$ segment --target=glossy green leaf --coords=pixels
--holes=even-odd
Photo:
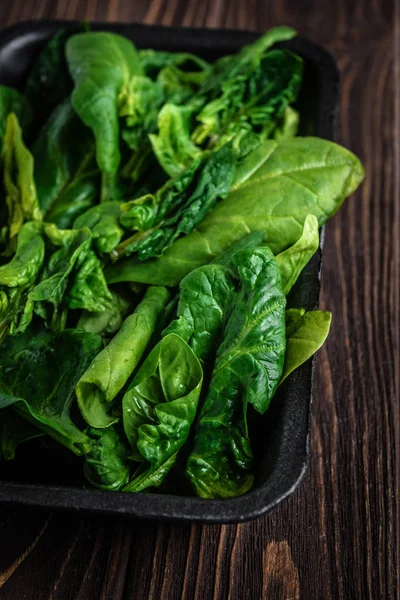
[[[6,286],[11,288],[31,286],[34,283],[44,260],[45,246],[42,234],[42,224],[35,222],[28,222],[23,225],[19,233],[17,243],[16,253],[8,263],[0,266],[0,286]]]
[[[179,300],[176,319],[164,330],[163,335],[173,333],[181,337],[191,348],[200,360],[205,360],[210,357],[217,337],[222,327],[225,307],[234,289],[232,279],[224,266],[216,265],[206,265],[191,272],[181,281],[179,289]]]
[[[124,429],[132,449],[132,458],[145,464],[139,473],[124,487],[124,491],[136,492],[151,487],[158,487],[164,480],[175,461],[178,453],[187,440],[196,414],[201,388],[203,375],[201,365],[192,350],[178,335],[171,334],[165,336],[151,352],[141,367],[123,398],[123,413]]]
[[[287,346],[284,367],[280,383],[287,379],[288,375],[314,355],[317,350],[322,346],[328,336],[332,317],[332,313],[325,311],[313,311],[305,312],[304,309],[288,309],[286,315],[287,339]]]
[[[70,411],[74,398],[74,387],[82,374],[101,349],[102,341],[100,336],[76,330],[69,330],[56,334],[47,330],[37,331],[31,328],[21,336],[8,338],[0,348],[0,411],[10,405],[25,418],[77,454],[87,451],[88,437],[76,427],[70,417]]]
[[[123,260],[106,270],[108,282],[131,281],[169,285],[175,285],[191,270],[209,262],[231,245],[253,231],[264,230],[264,241],[276,255],[296,242],[302,234],[304,222],[308,214],[313,214],[321,225],[338,210],[346,197],[354,192],[364,177],[364,169],[357,157],[346,149],[326,140],[311,137],[286,139],[279,143],[273,140],[268,140],[244,159],[237,169],[234,184],[228,196],[217,204],[192,233],[179,239],[156,260],[148,261],[144,264],[134,258]]]
[[[175,179],[170,180],[160,191],[156,196],[156,205],[157,209],[151,229],[143,235],[135,236],[123,243],[124,254],[129,255],[137,252],[139,259],[143,261],[155,256],[159,256],[167,248],[181,235],[186,235],[201,223],[207,213],[214,207],[217,202],[228,194],[235,172],[235,157],[230,146],[226,145],[208,156],[197,166],[195,162],[193,167],[185,171]]]
[[[126,318],[117,334],[93,361],[78,383],[76,389],[78,404],[83,416],[89,425],[98,428],[107,427],[118,419],[109,413],[111,408],[110,404],[126,383],[136,368],[145,351],[169,298],[169,292],[163,287],[151,287],[147,291],[142,301],[137,307],[132,315]]]
[[[233,262],[238,271],[240,286],[237,294],[232,295],[226,310],[227,317],[223,330],[223,339],[218,349],[210,384],[197,424],[193,449],[188,459],[186,473],[198,496],[210,498],[233,497],[244,493],[251,487],[253,480],[253,462],[247,428],[246,412],[249,402],[261,415],[266,411],[278,385],[282,373],[286,344],[285,321],[285,297],[282,291],[279,269],[275,259],[267,247],[254,250],[245,250],[234,255]]]
[[[128,459],[129,450],[120,433],[112,426],[108,428],[100,430],[92,428],[88,428],[85,433],[90,438],[90,447],[89,451],[85,456],[84,469],[84,473],[89,482],[98,488],[105,490],[118,490],[128,482],[130,473],[130,463]]]
[[[75,110],[85,124],[93,130],[96,142],[96,156],[99,167],[102,171],[113,173],[117,171],[120,160],[119,141],[119,126],[118,119],[121,114],[127,115],[132,113],[131,83],[132,77],[142,75],[142,70],[138,56],[133,44],[126,38],[112,33],[102,32],[90,32],[72,36],[68,41],[66,47],[66,54],[69,70],[76,86],[72,95],[72,103]]]
[[[7,254],[14,253],[16,246],[17,236],[24,222],[29,220],[40,221],[42,217],[38,202],[33,174],[33,158],[23,141],[21,129],[15,114],[11,113],[7,116],[4,143],[4,184],[6,192],[6,202],[8,210],[7,245]]]
[[[86,211],[75,220],[73,226],[76,229],[88,228],[91,232],[95,247],[99,253],[109,253],[117,246],[121,239],[123,234],[123,229],[119,226],[120,210],[120,204],[117,200],[92,207]]]
[[[175,177],[191,166],[192,162],[200,157],[202,151],[190,140],[190,120],[192,112],[189,108],[182,106],[182,107],[171,104],[165,104],[158,115],[158,125],[159,133],[150,135],[150,139],[154,153],[158,161],[165,171],[171,177]]]
[[[74,309],[84,309],[90,311],[104,311],[110,308],[112,300],[112,296],[104,277],[102,265],[93,250],[89,250],[79,267],[74,277],[71,288],[69,289],[66,301],[68,307]]]
[[[35,302],[49,302],[55,305],[60,304],[67,289],[70,275],[77,263],[80,265],[90,250],[91,237],[88,229],[76,230],[58,230],[55,225],[45,225],[44,229],[46,234],[51,240],[55,246],[60,247],[52,253],[48,262],[40,276],[40,282],[29,292],[29,298]]]
[[[302,234],[295,244],[294,244],[281,253],[276,256],[277,261],[281,272],[283,290],[286,296],[297,280],[301,272],[318,249],[319,245],[319,230],[318,219],[313,215],[308,215],[305,220]]]

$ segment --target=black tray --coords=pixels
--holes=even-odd
[[[225,500],[208,500],[191,497],[142,493],[104,492],[83,487],[84,481],[76,478],[81,472],[81,464],[75,464],[77,459],[54,448],[51,452],[42,448],[44,443],[37,440],[23,444],[15,462],[0,465],[0,502],[21,504],[67,510],[83,510],[106,514],[133,517],[217,523],[245,521],[259,516],[275,506],[295,489],[305,473],[309,451],[310,417],[314,363],[310,360],[289,377],[279,390],[264,418],[258,417],[254,448],[258,465],[254,489],[242,497]],[[333,59],[325,50],[302,37],[278,45],[290,49],[302,56],[305,63],[304,81],[298,104],[301,116],[301,135],[317,135],[332,140],[334,133],[334,121],[338,92],[338,72]],[[242,31],[160,27],[131,24],[96,24],[92,25],[93,29],[117,32],[131,39],[138,47],[192,52],[212,61],[222,55],[236,52],[241,46],[254,40],[259,34]],[[31,65],[38,53],[54,33],[69,22],[57,21],[24,22],[0,32],[0,83],[22,89]],[[321,247],[303,272],[289,298],[289,304],[311,310],[319,305]]]

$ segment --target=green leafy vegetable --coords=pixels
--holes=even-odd
[[[104,276],[101,263],[94,252],[90,250],[81,263],[68,293],[67,304],[71,309],[85,309],[91,311],[104,311],[111,307],[112,296],[107,286]]]
[[[224,314],[224,308],[234,288],[226,268],[219,265],[207,265],[193,271],[184,278],[180,285],[179,303],[177,313],[178,319],[172,322],[164,331],[163,335],[174,333],[181,337],[192,349],[197,357],[202,360],[207,358],[212,350],[216,340],[216,336],[221,328]]]
[[[143,261],[155,256],[158,256],[182,234],[187,235],[196,227],[219,200],[227,195],[235,173],[235,158],[230,146],[226,145],[219,150],[211,154],[199,167],[195,166],[182,173],[177,179],[169,181],[160,191],[157,195],[153,204],[153,208],[147,203],[147,209],[152,211],[151,229],[124,242],[122,248],[127,256],[137,252],[139,259]],[[143,210],[142,198],[138,200],[138,209]],[[129,212],[129,219],[133,218],[133,206]]]
[[[134,46],[128,39],[115,34],[103,32],[90,32],[72,36],[68,41],[66,47],[66,53],[69,69],[75,84],[75,88],[72,95],[72,105],[84,123],[93,130],[96,142],[96,158],[100,169],[108,173],[116,173],[120,161],[119,140],[119,129],[118,118],[123,115],[127,116],[132,115],[135,109],[133,103],[131,86],[133,77],[142,75],[142,70],[139,59]]]
[[[18,236],[16,253],[8,263],[0,266],[0,286],[6,286],[11,288],[31,286],[35,281],[44,259],[45,249],[45,244],[42,235],[42,224],[35,222],[28,222],[22,226]]]
[[[298,241],[283,252],[277,255],[276,257],[280,270],[282,278],[283,292],[287,295],[297,280],[301,272],[317,250],[319,246],[318,219],[313,215],[308,215],[304,222],[303,232]]]
[[[20,414],[42,430],[46,432],[75,453],[80,454],[88,450],[88,437],[74,425],[69,415],[74,396],[74,387],[82,374],[101,348],[102,344],[101,337],[78,330],[67,330],[61,333],[42,330],[36,331],[31,328],[19,337],[8,337],[0,348],[0,416],[3,409],[11,405]]]
[[[286,109],[297,97],[300,88],[302,76],[302,61],[298,56],[288,51],[275,50],[267,53],[261,60],[257,68],[248,75],[239,74],[232,79],[228,79],[223,83],[221,95],[207,104],[196,117],[200,124],[193,133],[193,139],[198,143],[202,143],[209,137],[211,145],[220,145],[252,130],[264,138],[270,137],[283,117]]]
[[[119,432],[112,426],[106,429],[100,430],[92,428],[88,428],[85,433],[90,439],[90,450],[85,456],[84,473],[89,482],[100,489],[107,490],[118,490],[128,482],[130,473],[130,466],[128,458],[129,450],[123,441]]]
[[[46,302],[51,303],[55,307],[61,304],[70,282],[70,276],[73,270],[76,265],[81,265],[88,253],[90,248],[91,238],[89,230],[85,229],[79,230],[58,230],[55,225],[45,225],[44,229],[47,236],[50,239],[54,246],[59,247],[51,256],[47,264],[41,273],[40,280],[29,293],[28,300],[35,302]]]
[[[346,197],[355,191],[364,177],[364,170],[361,163],[351,152],[329,141],[312,137],[283,139],[280,143],[273,140],[266,141],[243,160],[237,168],[234,184],[228,196],[217,204],[192,233],[178,240],[157,259],[142,264],[135,258],[127,259],[108,268],[105,274],[109,282],[133,281],[150,284],[175,285],[190,271],[210,261],[249,232],[263,230],[265,243],[277,254],[296,242],[302,234],[304,222],[308,214],[313,214],[321,225],[338,210]]]
[[[159,135],[151,134],[150,138],[153,150],[159,163],[170,177],[176,177],[186,169],[190,167],[193,161],[199,158],[201,151],[190,139],[189,121],[192,113],[191,109],[184,106],[180,107],[172,104],[165,104],[159,113],[158,118]]]
[[[227,308],[227,318],[223,332],[223,340],[218,349],[210,385],[197,425],[194,446],[187,463],[186,473],[198,496],[210,498],[232,497],[244,493],[251,487],[253,480],[253,461],[248,434],[246,414],[249,403],[262,415],[267,409],[281,377],[284,362],[286,341],[285,328],[285,297],[282,291],[279,269],[275,259],[267,247],[254,250],[245,250],[234,255],[233,262],[238,270],[240,285],[238,293],[232,296]]]
[[[317,311],[304,312],[304,309],[289,309],[286,313],[287,341],[287,347],[284,367],[280,383],[282,383],[288,376],[292,372],[312,356],[323,344],[328,336],[332,317],[331,312]]]
[[[22,132],[15,113],[10,113],[7,118],[4,142],[4,184],[6,192],[6,202],[8,209],[8,228],[2,232],[7,241],[6,255],[12,254],[15,250],[17,241],[17,236],[24,222],[29,220],[40,221],[42,217],[38,203],[33,175],[33,160],[31,154],[24,144],[22,137]]]
[[[91,232],[95,247],[99,253],[109,253],[117,246],[123,235],[123,229],[119,226],[120,210],[120,203],[117,201],[113,201],[90,208],[75,220],[74,225],[75,229],[89,228]]]
[[[154,287],[148,289],[142,301],[137,307],[132,315],[126,318],[117,334],[95,359],[79,381],[76,388],[78,404],[83,416],[89,425],[98,428],[104,428],[115,422],[117,418],[109,413],[111,402],[121,390],[137,366],[144,353],[170,295],[164,287]]]
[[[151,352],[138,372],[123,399],[123,410],[124,428],[132,449],[132,458],[144,465],[124,489],[124,491],[140,491],[149,487],[157,487],[162,483],[175,461],[178,453],[188,438],[191,425],[195,418],[201,389],[203,372],[199,362],[192,350],[180,337],[172,333],[165,336]]]

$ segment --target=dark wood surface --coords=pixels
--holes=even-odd
[[[219,27],[236,27],[263,31],[272,25],[287,23],[334,53],[342,74],[338,140],[362,157],[368,173],[365,183],[326,227],[322,298],[322,307],[334,311],[333,329],[327,343],[318,356],[313,411],[310,469],[298,490],[271,513],[254,522],[237,526],[183,526],[142,522],[127,523],[84,515],[54,514],[45,511],[0,508],[0,600],[160,599],[305,600],[382,600],[397,598],[398,514],[396,507],[399,431],[398,393],[399,331],[399,106],[393,101],[400,98],[400,20],[395,18],[395,0],[63,0],[0,0],[0,27],[27,19],[72,18]]]

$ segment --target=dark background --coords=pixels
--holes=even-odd
[[[313,409],[310,469],[298,490],[272,513],[249,524],[222,526],[183,526],[145,522],[126,522],[82,515],[0,507],[0,600],[123,600],[173,600],[177,599],[286,600],[389,600],[397,598],[398,514],[395,495],[398,489],[399,414],[398,410],[399,302],[400,19],[393,0],[282,0],[273,2],[261,0],[0,0],[0,28],[27,19],[57,18],[107,20],[197,26],[241,28],[263,31],[276,24],[293,25],[301,34],[328,48],[336,57],[342,76],[338,140],[361,157],[369,174],[361,188],[326,226],[321,307],[334,312],[333,327],[327,343],[318,355]]]

